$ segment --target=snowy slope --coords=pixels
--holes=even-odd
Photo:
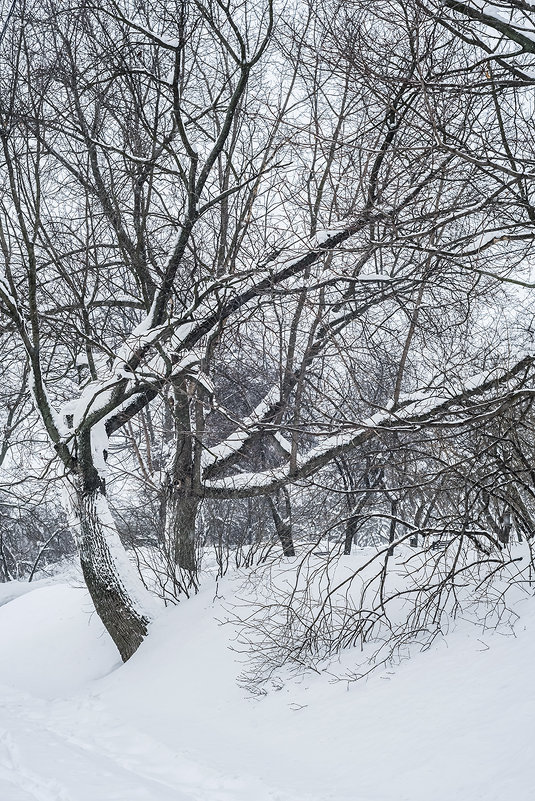
[[[331,682],[329,675],[307,676],[259,699],[249,699],[235,681],[242,668],[228,647],[232,629],[217,624],[221,609],[209,590],[167,612],[155,623],[149,639],[127,665],[122,666],[83,589],[59,584],[36,587],[0,607],[0,801],[319,801],[498,801],[531,801],[533,795],[529,751],[535,704],[531,690],[532,665],[535,659],[535,602],[527,599],[514,638],[462,626],[425,653],[359,683]],[[350,665],[350,651],[343,658]]]

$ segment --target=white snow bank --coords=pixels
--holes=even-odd
[[[474,627],[461,628],[431,650],[391,670],[358,683],[332,682],[332,676],[306,676],[301,682],[292,682],[260,699],[247,699],[235,682],[241,667],[229,647],[232,630],[217,625],[208,594],[172,610],[155,625],[152,637],[129,664],[103,681],[103,699],[118,715],[167,742],[184,742],[197,759],[207,758],[216,768],[244,772],[283,789],[292,797],[318,801],[449,801],[453,798],[474,801],[532,800],[532,772],[528,746],[535,701],[529,689],[535,652],[535,608],[533,604],[516,637],[484,636]],[[343,662],[349,671],[356,656],[349,651],[343,655]]]
[[[528,597],[518,609],[522,616],[515,637],[489,633],[463,623],[426,653],[415,653],[412,659],[359,683],[334,682],[327,673],[289,682],[260,699],[247,698],[235,681],[242,668],[231,649],[233,628],[217,624],[234,597],[233,581],[221,582],[215,602],[213,587],[167,611],[153,624],[150,636],[129,663],[114,670],[118,658],[91,609],[86,591],[62,585],[35,590],[0,608],[0,729],[0,798],[9,801],[35,799],[79,801],[261,801],[463,801],[531,801],[533,796],[530,745],[535,702],[531,688],[535,649],[535,600]],[[347,650],[335,672],[350,671],[356,655]],[[53,700],[70,692],[76,692],[72,698]]]
[[[87,686],[89,682],[105,674],[121,663],[119,655],[95,613],[87,590],[59,584],[34,588],[34,584],[26,584],[27,592],[21,594],[23,582],[15,582],[20,596],[0,607],[0,683],[45,698],[66,695]]]
[[[39,586],[39,582],[31,582],[25,581],[13,580],[6,583],[0,583],[0,607],[23,595],[34,590]]]

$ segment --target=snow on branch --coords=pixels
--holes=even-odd
[[[357,425],[327,438],[318,445],[299,456],[294,469],[288,464],[269,470],[240,474],[221,479],[205,480],[203,494],[207,497],[251,497],[269,493],[285,485],[310,476],[337,457],[363,444],[382,430],[406,430],[408,426],[438,424],[442,415],[460,408],[465,401],[506,384],[513,378],[529,369],[535,363],[535,355],[529,354],[523,358],[510,369],[500,374],[484,372],[468,379],[456,393],[433,390],[422,390],[405,397],[395,408],[392,402],[383,410],[377,412]],[[512,399],[516,398],[515,392],[511,392]],[[534,394],[535,390],[530,388],[529,394]],[[495,397],[491,402],[497,402]]]
[[[300,273],[313,264],[326,252],[340,245],[357,233],[375,216],[366,210],[349,227],[329,231],[318,243],[291,258],[279,251],[274,254],[265,265],[240,275],[234,275],[211,281],[198,297],[195,303],[179,318],[175,317],[162,322],[157,321],[157,309],[161,307],[161,297],[157,294],[147,315],[134,329],[117,351],[108,376],[87,386],[80,398],[64,406],[62,413],[72,415],[74,428],[84,423],[94,424],[106,417],[108,433],[113,433],[154,397],[154,392],[146,391],[152,377],[155,386],[162,380],[182,372],[192,372],[192,365],[199,360],[193,350],[202,339],[223,321],[255,299],[271,291],[275,285],[280,284]],[[161,357],[146,358],[156,345],[163,345],[172,367],[172,373],[167,373]],[[237,433],[224,449],[227,454],[243,441]],[[138,395],[125,406],[126,393]],[[206,385],[205,377],[198,370],[194,375]],[[143,387],[136,392],[135,382],[139,380]],[[223,459],[220,453],[214,461]],[[250,421],[243,424],[250,428]]]
[[[280,400],[280,387],[273,387],[256,407],[251,414],[239,423],[239,428],[233,432],[227,439],[216,445],[210,447],[205,450],[202,457],[202,468],[205,473],[220,465],[239,452],[250,438],[252,434],[260,430],[265,423],[266,416]]]
[[[530,19],[529,13],[523,13],[523,23],[516,23],[512,15],[504,16],[499,7],[492,3],[482,2],[460,2],[456,0],[442,0],[441,6],[446,6],[456,12],[500,33],[507,39],[520,45],[525,52],[535,53],[535,30],[527,30],[526,21]]]

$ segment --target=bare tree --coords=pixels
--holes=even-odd
[[[413,466],[404,438],[407,431],[444,428],[510,413],[529,397],[533,356],[522,333],[512,349],[504,336],[499,346],[472,325],[491,303],[496,308],[515,281],[504,248],[513,246],[521,264],[533,240],[527,175],[519,172],[497,94],[519,91],[514,79],[492,76],[474,81],[473,41],[465,44],[444,16],[418,2],[308,4],[305,24],[281,16],[270,0],[228,4],[215,0],[193,0],[162,5],[85,4],[74,11],[57,2],[14,9],[3,41],[0,139],[2,144],[0,237],[3,259],[0,293],[2,314],[24,352],[35,406],[55,454],[54,469],[67,483],[83,572],[97,610],[125,660],[140,646],[152,617],[151,599],[124,551],[108,502],[106,481],[116,468],[114,441],[130,441],[133,468],[161,501],[158,527],[174,592],[195,590],[198,584],[199,509],[204,500],[227,502],[263,497],[286,556],[295,552],[291,491],[339,460],[350,502],[346,543],[350,544],[361,516],[388,521],[387,564],[398,541],[434,527],[425,502],[398,479]],[[363,462],[356,483],[344,459]],[[386,471],[386,455],[399,454]],[[439,481],[441,509],[448,506]]]

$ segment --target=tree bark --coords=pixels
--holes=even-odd
[[[197,588],[198,558],[196,539],[196,522],[199,499],[194,493],[194,475],[193,438],[190,411],[190,403],[185,387],[176,387],[174,393],[173,417],[174,429],[174,447],[172,461],[166,477],[164,497],[165,509],[163,515],[165,520],[164,529],[164,538],[167,550],[175,567],[186,575],[185,583],[179,575],[178,582],[186,592],[191,587]]]
[[[355,535],[358,529],[359,517],[355,515],[351,515],[346,522],[346,526],[344,544],[344,555],[350,555]]]
[[[81,487],[76,487],[73,502],[74,510],[77,520],[77,539],[82,571],[97,613],[116,645],[123,660],[127,661],[135,652],[147,634],[150,617],[144,603],[148,594],[134,570],[121,542],[102,487],[88,491]]]
[[[199,501],[197,498],[192,497],[187,488],[169,484],[166,493],[165,526],[165,539],[169,546],[174,564],[189,575],[189,584],[195,584],[198,570],[198,559],[196,543],[196,519]]]
[[[396,537],[396,517],[397,513],[398,501],[393,499],[391,502],[391,520],[389,530],[389,542],[390,546],[388,550],[388,556],[394,556],[394,544]]]
[[[289,497],[287,491],[284,494],[284,518],[280,512],[277,503],[273,498],[268,498],[268,502],[270,506],[275,527],[276,532],[280,540],[284,556],[291,557],[295,557],[295,548],[292,535],[291,514],[291,509]]]

